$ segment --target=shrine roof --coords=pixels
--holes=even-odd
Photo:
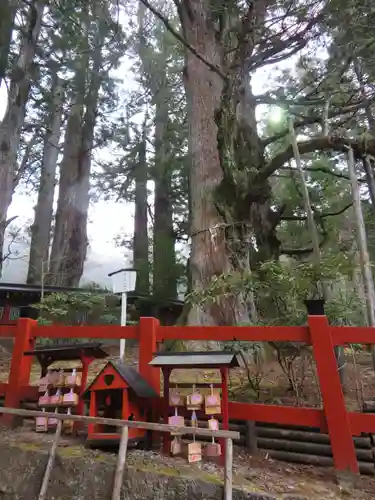
[[[79,360],[82,355],[89,356],[98,359],[103,359],[109,356],[102,348],[102,344],[98,342],[91,342],[89,343],[75,343],[55,345],[38,346],[37,348],[24,352],[25,355],[32,355],[36,356],[41,365],[49,365],[57,361],[70,361]]]
[[[234,351],[210,351],[200,352],[189,352],[159,353],[155,354],[153,360],[148,364],[155,367],[185,368],[188,367],[236,367],[243,366],[243,360],[240,354]]]
[[[120,361],[114,361],[110,360],[103,368],[87,388],[83,394],[82,397],[86,398],[89,394],[90,388],[103,373],[110,364],[123,379],[126,383],[134,392],[138,397],[147,399],[148,398],[156,398],[160,396],[156,392],[140,374],[135,368],[127,365]]]

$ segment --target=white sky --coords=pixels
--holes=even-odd
[[[90,246],[85,269],[93,265],[100,268],[100,261],[110,261],[113,257],[113,264],[116,270],[123,258],[125,262],[124,249],[115,247],[114,238],[119,234],[124,235],[131,234],[133,230],[133,205],[112,201],[100,201],[90,205],[89,211],[88,234]],[[17,224],[26,226],[35,217],[33,208],[36,202],[36,194],[31,195],[17,191],[14,196],[13,201],[8,213],[8,217],[18,215]],[[136,84],[133,78],[133,73],[131,69],[131,62],[125,57],[122,63],[115,73],[115,76],[124,79],[123,90],[133,88]],[[259,71],[253,81],[253,90],[255,94],[265,92],[268,88],[270,81],[270,67]],[[6,110],[6,90],[4,84],[0,89],[0,122]],[[95,255],[95,262],[90,260],[90,253]],[[258,108],[259,113],[264,110]],[[272,70],[275,75],[275,66]],[[102,156],[105,151],[100,151]],[[289,62],[284,66],[290,66]],[[280,68],[285,65],[281,63]]]

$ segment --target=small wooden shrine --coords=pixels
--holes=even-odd
[[[109,361],[100,372],[82,395],[83,399],[89,401],[89,416],[96,417],[113,418],[138,421],[147,421],[151,420],[152,400],[159,396],[136,369],[121,362]],[[87,445],[92,446],[103,446],[114,445],[119,442],[121,429],[111,426],[90,424],[88,428]],[[134,443],[145,442],[147,437],[146,432],[142,429],[129,428],[129,441]]]
[[[84,404],[81,398],[76,401],[71,390],[71,385],[65,377],[64,373],[69,375],[72,370],[71,368],[60,368],[56,374],[56,370],[49,370],[50,366],[57,362],[61,364],[75,362],[79,363],[81,366],[76,369],[75,373],[79,371],[79,384],[75,384],[74,393],[80,396],[86,386],[89,367],[92,362],[98,359],[104,359],[108,357],[108,353],[102,348],[102,344],[98,342],[90,342],[88,343],[79,343],[56,345],[51,345],[39,346],[32,350],[23,352],[25,356],[35,357],[41,366],[41,378],[39,386],[39,390],[40,396],[46,396],[40,400],[40,406],[52,408],[53,404],[60,403],[54,406],[57,409],[62,401],[52,396],[59,396],[63,397],[66,392],[71,393],[71,399],[75,401],[74,407],[74,413],[80,415],[84,415]],[[52,404],[50,398],[52,397]]]
[[[218,430],[220,417],[222,429],[229,430],[228,391],[228,376],[230,368],[243,366],[243,359],[239,353],[229,351],[205,352],[157,353],[149,364],[154,367],[158,367],[162,369],[164,382],[163,399],[163,411],[164,423],[180,427],[185,425],[185,417],[190,417],[190,426],[198,427],[200,420],[208,419],[208,426],[213,430]],[[193,384],[188,395],[182,394],[177,387],[171,389],[170,378],[173,369],[190,369],[194,370],[207,369],[216,369],[220,372],[221,384],[206,382]],[[163,453],[171,453],[175,455],[182,453],[185,447],[179,438],[178,433],[174,433],[174,437],[172,443],[170,436],[164,433],[163,442]],[[187,456],[189,462],[196,462],[202,460],[202,445],[194,440],[187,445]],[[206,446],[204,451],[206,456],[211,457],[222,455],[222,446],[213,439],[211,443]],[[204,395],[199,389],[208,389],[208,394]]]

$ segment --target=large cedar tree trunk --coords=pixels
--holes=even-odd
[[[171,159],[168,153],[168,139],[167,135],[168,121],[168,95],[167,82],[165,78],[161,78],[159,89],[155,97],[156,104],[155,121],[155,169],[154,173],[155,187],[154,216],[154,235],[153,258],[153,294],[157,299],[174,298],[177,296],[177,288],[175,242],[173,227],[172,182],[172,172]]]
[[[149,252],[148,229],[148,193],[147,189],[148,171],[146,155],[146,142],[147,132],[146,125],[144,122],[142,133],[142,139],[139,147],[138,162],[135,172],[135,208],[134,227],[133,256],[134,266],[137,270],[136,293],[147,295],[149,294]]]
[[[12,200],[17,172],[17,156],[22,128],[25,118],[26,106],[29,96],[32,65],[36,49],[37,42],[41,26],[41,22],[46,2],[43,0],[31,2],[28,12],[28,22],[22,38],[19,58],[11,73],[10,80],[7,112],[3,120],[0,124],[0,273],[2,264],[2,252],[7,224],[7,213]]]
[[[82,274],[87,252],[88,241],[87,234],[87,221],[90,197],[89,199],[91,163],[91,155],[93,146],[97,104],[101,82],[102,52],[101,54],[102,43],[97,43],[92,67],[89,86],[86,90],[83,85],[86,68],[83,61],[77,71],[76,77],[78,94],[72,106],[67,126],[63,157],[60,167],[60,175],[59,192],[48,280],[51,284],[72,287],[78,286]]]
[[[228,158],[227,151],[234,153],[238,148],[232,149],[236,136],[235,130],[231,131],[232,117],[227,121],[227,105],[236,117],[237,105],[233,104],[229,89],[225,89],[223,78],[187,50],[186,59],[185,83],[187,96],[190,134],[191,170],[190,174],[191,216],[191,246],[190,267],[192,278],[192,287],[197,290],[207,288],[214,277],[235,270],[241,273],[250,271],[250,257],[249,252],[253,230],[250,226],[250,219],[257,225],[263,236],[262,222],[264,215],[269,216],[269,208],[268,201],[271,190],[267,189],[255,200],[243,200],[238,210],[235,206],[238,200],[235,192],[232,201],[228,204],[227,194],[222,191],[226,168],[225,162]],[[220,43],[213,27],[209,2],[204,0],[191,0],[180,12],[184,35],[190,45],[210,63],[223,72],[224,46]],[[220,297],[219,303],[211,304],[207,303],[190,309],[187,320],[188,324],[235,324],[248,322],[255,317],[255,308],[251,298],[238,294]],[[260,149],[252,152],[253,165],[259,167]],[[236,223],[244,220],[244,224]],[[258,205],[250,203],[257,201]]]
[[[28,270],[27,283],[43,283],[45,279],[44,274],[48,268],[48,263],[51,234],[51,228],[53,213],[53,204],[56,180],[56,172],[59,149],[59,143],[61,131],[63,90],[61,83],[57,77],[55,77],[51,94],[51,101],[48,112],[46,127],[47,131],[44,140],[44,145],[39,187],[37,203],[35,207],[35,216],[33,224],[31,227],[31,238],[29,264]]]

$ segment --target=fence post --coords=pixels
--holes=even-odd
[[[308,321],[315,360],[323,402],[323,407],[330,437],[335,469],[339,471],[350,471],[354,473],[359,472],[355,449],[349,420],[337,366],[331,334],[327,316],[308,316]]]
[[[28,318],[20,318],[16,324],[14,341],[11,364],[5,396],[4,406],[7,407],[19,408],[21,397],[21,393],[22,387],[29,385],[31,369],[33,360],[33,356],[24,356],[25,351],[33,349],[35,340],[32,336],[32,329],[37,323],[36,321]],[[14,415],[3,415],[3,422],[11,425],[14,421]]]
[[[160,395],[160,369],[150,366],[149,363],[152,359],[154,354],[157,350],[157,330],[159,326],[159,322],[157,319],[150,317],[141,317],[138,325],[139,355],[139,372],[144,378],[154,389]]]

